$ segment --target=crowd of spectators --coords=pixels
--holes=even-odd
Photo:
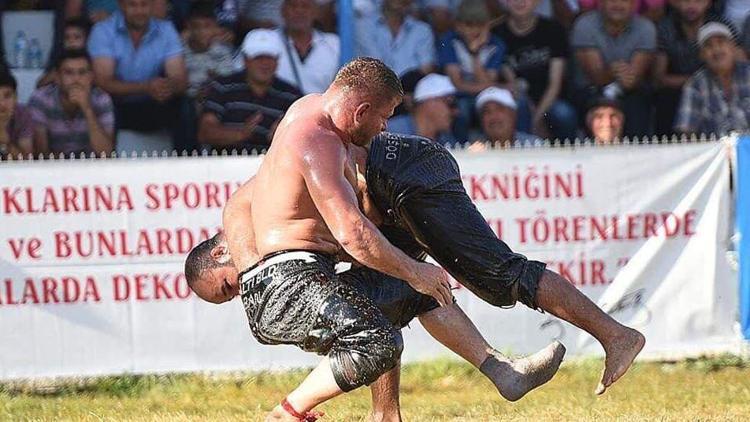
[[[621,137],[750,131],[750,0],[355,0],[354,54],[382,59],[401,77],[407,95],[389,124],[389,130],[426,136],[446,144],[466,143],[479,150],[489,141],[505,145],[526,144],[540,139],[588,137],[599,143],[609,143]],[[340,66],[341,43],[336,32],[336,0],[134,0],[0,1],[0,10],[49,9],[55,14],[55,44],[45,70],[27,104],[19,104],[13,70],[2,62],[0,77],[0,154],[71,154],[204,149],[264,149],[270,144],[276,126],[294,99],[325,90]]]

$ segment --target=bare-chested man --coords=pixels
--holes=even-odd
[[[239,287],[254,336],[264,344],[293,344],[304,350],[326,355],[321,363],[270,415],[274,418],[294,420],[328,399],[374,381],[397,364],[403,347],[401,335],[370,300],[339,279],[334,271],[335,257],[342,249],[356,261],[368,267],[405,281],[416,290],[434,297],[442,306],[452,303],[448,274],[439,267],[414,260],[392,245],[360,211],[356,194],[357,178],[351,150],[353,145],[363,146],[385,128],[386,122],[402,99],[403,91],[397,76],[379,60],[361,57],[343,67],[325,94],[306,96],[293,104],[277,127],[273,142],[255,177],[252,222],[259,262],[244,275]]]
[[[502,396],[511,401],[517,400],[533,389],[549,381],[557,371],[566,350],[559,342],[555,342],[533,355],[517,359],[509,359],[492,348],[456,304],[440,307],[432,297],[418,293],[402,281],[365,267],[357,267],[339,274],[340,278],[374,303],[392,324],[399,329],[407,325],[417,315],[421,323],[433,337],[476,367],[493,382]],[[225,206],[223,214],[223,232],[196,246],[186,259],[186,272],[189,285],[198,296],[210,302],[221,303],[232,299],[237,291],[237,280],[242,278],[241,270],[252,267],[259,259],[255,248],[251,217],[253,182],[252,178],[235,192]],[[398,366],[372,384],[373,408],[373,421],[401,421],[398,391],[399,370]],[[215,265],[197,274],[194,270],[200,260]]]

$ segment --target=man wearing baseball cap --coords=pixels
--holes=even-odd
[[[476,99],[475,106],[480,119],[482,133],[471,137],[475,143],[471,146],[472,150],[482,149],[481,142],[497,142],[504,146],[509,146],[521,144],[531,144],[540,139],[533,135],[516,130],[517,112],[517,104],[510,91],[497,87],[489,87],[479,93]]]
[[[388,124],[388,130],[392,132],[410,135],[417,135],[429,138],[445,145],[450,145],[456,143],[455,137],[451,131],[452,125],[457,113],[455,102],[456,89],[448,76],[436,74],[430,74],[420,79],[416,85],[413,96],[413,109],[410,115],[401,115],[390,120]]]
[[[255,149],[260,150],[268,148],[272,139],[275,126],[289,107],[301,94],[298,89],[275,77],[279,57],[284,47],[275,31],[264,29],[257,29],[248,33],[243,42],[241,49],[244,56],[245,69],[225,77],[218,78],[209,84],[207,97],[199,123],[198,140],[214,149],[223,150]]]
[[[700,56],[706,66],[692,75],[683,88],[681,101],[675,122],[675,131],[683,133],[713,133],[721,135],[734,131],[743,131],[750,130],[750,63],[737,61],[735,54],[735,41],[730,28],[720,22],[711,22],[704,25],[699,29],[697,40],[700,50]]]

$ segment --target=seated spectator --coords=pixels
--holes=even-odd
[[[604,97],[601,97],[594,100],[590,105],[586,115],[586,123],[587,135],[598,144],[610,144],[622,137],[624,122],[624,115],[618,101]]]
[[[100,89],[93,86],[93,75],[91,61],[85,50],[65,50],[58,59],[56,70],[60,82],[39,88],[32,95],[29,101],[29,108],[34,124],[34,145],[37,153],[76,154],[85,153],[108,154],[112,152],[114,141],[114,118],[113,105],[110,96]]]
[[[33,125],[30,115],[26,109],[17,103],[17,94],[16,92],[17,84],[15,79],[10,72],[0,72],[0,160],[10,159],[15,158],[19,155],[27,155],[33,153]]]
[[[156,19],[151,16],[152,0],[119,0],[120,10],[93,27],[88,43],[88,50],[92,58],[96,84],[111,96],[114,103],[117,126],[116,149],[122,153],[172,150],[175,146],[173,141],[179,122],[180,112],[188,82],[181,41],[174,27],[170,22]]]
[[[696,41],[699,28],[708,22],[722,22],[731,28],[730,24],[720,16],[712,14],[709,10],[711,0],[674,0],[673,5],[673,11],[666,16],[657,26],[658,51],[655,64],[655,81],[658,86],[656,101],[656,134],[661,135],[667,135],[672,133],[674,119],[682,88],[687,79],[702,66]]]
[[[360,56],[368,56],[380,59],[402,78],[408,72],[421,72],[424,76],[433,70],[436,62],[436,57],[433,34],[429,25],[409,16],[412,0],[383,0],[382,13],[374,15],[367,15],[359,20],[356,25],[356,54]]]
[[[65,21],[63,29],[63,38],[62,51],[67,50],[78,50],[85,49],[90,29],[90,26],[87,20],[83,18],[71,18]],[[37,88],[51,83],[58,83],[56,71],[56,66],[58,61],[58,57],[52,57],[45,72],[37,82]]]
[[[316,7],[315,0],[284,0],[282,7],[283,27],[276,30],[284,47],[278,62],[277,76],[297,88],[304,94],[324,92],[333,80],[339,67],[340,57],[340,43],[339,38],[336,34],[320,32],[313,27]]]
[[[517,87],[520,83],[528,87],[526,106],[519,105],[519,112],[527,115],[525,127],[541,137],[554,137],[564,139],[575,139],[577,132],[577,118],[575,108],[561,97],[565,69],[568,52],[567,36],[562,26],[555,22],[538,16],[534,11],[540,0],[509,0],[509,14],[507,20],[494,31],[507,45],[507,65],[514,73]],[[519,120],[525,119],[519,115]]]
[[[473,96],[485,89],[497,83],[504,58],[506,47],[502,40],[490,32],[490,23],[488,11],[483,0],[463,0],[459,7],[457,15],[456,30],[449,33],[439,42],[439,65],[451,79],[459,92]]]
[[[496,87],[491,87],[482,91],[476,98],[476,108],[481,126],[481,133],[470,137],[474,144],[469,147],[475,151],[483,149],[483,142],[491,142],[506,147],[517,145],[531,145],[541,140],[537,137],[527,133],[516,131],[517,104],[509,90]]]
[[[414,104],[412,115],[403,115],[392,118],[388,124],[388,131],[398,133],[423,136],[434,140],[445,145],[452,145],[457,142],[451,131],[451,129],[456,112],[455,106],[455,99],[456,89],[447,76],[436,74],[429,74],[421,79],[416,85],[413,98]]]
[[[213,7],[210,3],[196,3],[191,10],[186,25],[185,62],[189,84],[187,90],[187,95],[192,99],[199,98],[199,92],[211,77],[224,76],[232,72],[233,51],[229,46],[221,42],[219,38],[219,28],[215,17]]]
[[[474,97],[483,90],[498,83],[506,48],[504,43],[496,36],[490,32],[491,24],[489,12],[484,0],[462,0],[458,10],[456,20],[456,31],[448,33],[439,43],[439,65],[449,77],[459,92],[458,98],[460,113],[455,129],[457,137],[465,140],[474,115]]]
[[[750,63],[738,61],[734,53],[735,43],[731,30],[726,25],[716,22],[710,22],[701,27],[697,37],[701,57],[706,67],[698,71],[687,81],[683,88],[682,96],[675,123],[675,131],[683,133],[699,133],[723,135],[733,131],[750,131]]]
[[[636,0],[636,12],[641,15],[649,19],[653,22],[658,22],[665,14],[666,8],[668,1],[666,0]],[[585,12],[599,8],[599,0],[578,0],[581,11]],[[675,2],[670,0],[670,4]]]
[[[210,83],[206,101],[199,122],[198,141],[217,150],[246,149],[266,149],[270,145],[276,125],[289,107],[301,94],[296,88],[275,77],[279,57],[284,47],[280,43],[278,34],[271,30],[257,29],[248,33],[241,48],[245,58],[245,70],[215,80]]]
[[[651,121],[651,90],[647,80],[651,67],[656,44],[655,26],[648,20],[633,14],[635,3],[631,0],[601,0],[600,10],[585,13],[575,22],[571,37],[571,41],[577,68],[573,86],[574,90],[571,94],[578,108],[582,110],[591,97],[602,94],[611,98],[617,98],[621,101],[626,119],[624,132],[625,136],[640,136],[652,134]]]

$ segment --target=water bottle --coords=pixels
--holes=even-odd
[[[32,38],[29,44],[28,53],[28,57],[27,62],[29,67],[34,68],[43,68],[42,57],[43,53],[39,42],[37,38]]]
[[[24,31],[18,31],[13,44],[13,63],[16,68],[23,68],[27,67],[27,61],[28,41],[26,35]]]

